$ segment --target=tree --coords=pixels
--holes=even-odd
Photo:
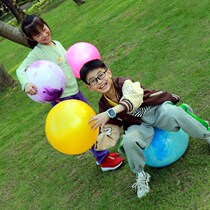
[[[7,8],[12,12],[15,17],[17,21],[17,23],[19,23],[24,19],[25,15],[25,14],[22,9],[18,6],[14,0],[0,0],[4,5],[6,5]]]
[[[23,35],[20,29],[2,21],[0,21],[0,36],[1,36],[14,42],[20,44],[24,46],[29,47],[27,40]]]
[[[16,43],[20,44],[24,46],[29,47],[27,40],[23,35],[19,29],[8,24],[2,21],[0,21],[0,36],[4,36],[3,37],[12,41]],[[12,87],[16,85],[17,83],[7,72],[3,66],[4,65],[0,64],[0,92],[1,92],[8,87]]]
[[[1,92],[8,87],[13,87],[17,85],[17,83],[7,72],[4,68],[2,64],[0,64],[0,92]]]

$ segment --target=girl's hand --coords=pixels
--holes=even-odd
[[[89,122],[90,125],[92,122],[91,128],[95,130],[99,127],[101,127],[103,130],[103,126],[108,122],[109,118],[106,112],[103,112],[91,118],[91,120]]]
[[[25,86],[25,90],[24,91],[28,94],[33,95],[37,94],[37,88],[34,84],[30,83],[27,83]]]

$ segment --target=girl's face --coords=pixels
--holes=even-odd
[[[108,70],[104,70],[103,68],[99,68],[89,72],[87,75],[87,76],[86,80],[88,84],[87,86],[90,90],[95,91],[102,94],[106,94],[110,92],[112,89],[113,85],[111,77],[111,72],[108,68]]]
[[[33,42],[34,41],[35,41],[41,44],[46,45],[51,45],[51,33],[50,29],[46,26],[48,25],[44,25],[42,29],[42,27],[37,28],[37,30],[39,33],[35,35],[32,35]]]

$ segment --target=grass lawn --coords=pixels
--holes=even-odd
[[[120,209],[125,210],[129,209],[142,210],[194,209],[205,210],[210,209],[210,152],[205,141],[191,138],[187,152],[175,163],[163,168],[156,168],[146,167],[146,171],[152,176],[150,186],[152,191],[144,198],[139,200],[131,187],[135,180],[135,176],[130,170],[127,162],[118,170],[110,172],[102,172],[95,162],[90,152],[75,156],[63,155],[50,146],[46,138],[44,129],[46,116],[51,108],[49,104],[39,104],[34,102],[25,95],[19,86],[13,89],[8,89],[0,94],[0,209],[4,210],[53,209],[80,209],[107,210]],[[124,1],[116,0],[86,0],[86,3],[79,7],[70,0],[66,0],[57,7],[49,12],[42,15],[51,28],[53,37],[61,42],[67,50],[74,43],[82,41],[89,42],[98,48],[103,59],[113,71],[113,76],[130,76],[135,80],[139,80],[145,87],[170,91],[182,97],[181,102],[189,103],[198,115],[210,122],[210,58],[210,5],[208,0],[199,1],[163,0],[144,0],[140,1],[128,0]],[[0,44],[0,62],[16,80],[15,70],[31,50],[4,39]],[[82,82],[78,81],[81,90],[96,111],[98,95],[88,91]],[[116,151],[117,147],[111,150]]]

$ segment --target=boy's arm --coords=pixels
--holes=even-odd
[[[97,150],[103,150],[108,149],[116,145],[120,138],[121,133],[121,129],[120,126],[118,126],[110,124],[106,124],[101,131],[101,132],[98,137],[95,144],[94,145],[94,149]]]
[[[143,102],[144,91],[143,90],[141,87],[140,82],[133,82],[130,80],[126,80],[123,85],[122,90],[123,97],[120,100],[119,104],[123,106],[126,112],[130,113],[134,111],[138,108],[140,107]]]
[[[97,127],[101,127],[102,130],[106,124],[110,119],[110,117],[108,115],[107,111],[103,111],[105,112],[102,112],[92,117],[90,121],[88,122],[91,123],[92,123],[91,128],[95,130]],[[124,111],[125,109],[126,108],[122,105],[120,104],[112,108],[115,114],[117,114]]]

